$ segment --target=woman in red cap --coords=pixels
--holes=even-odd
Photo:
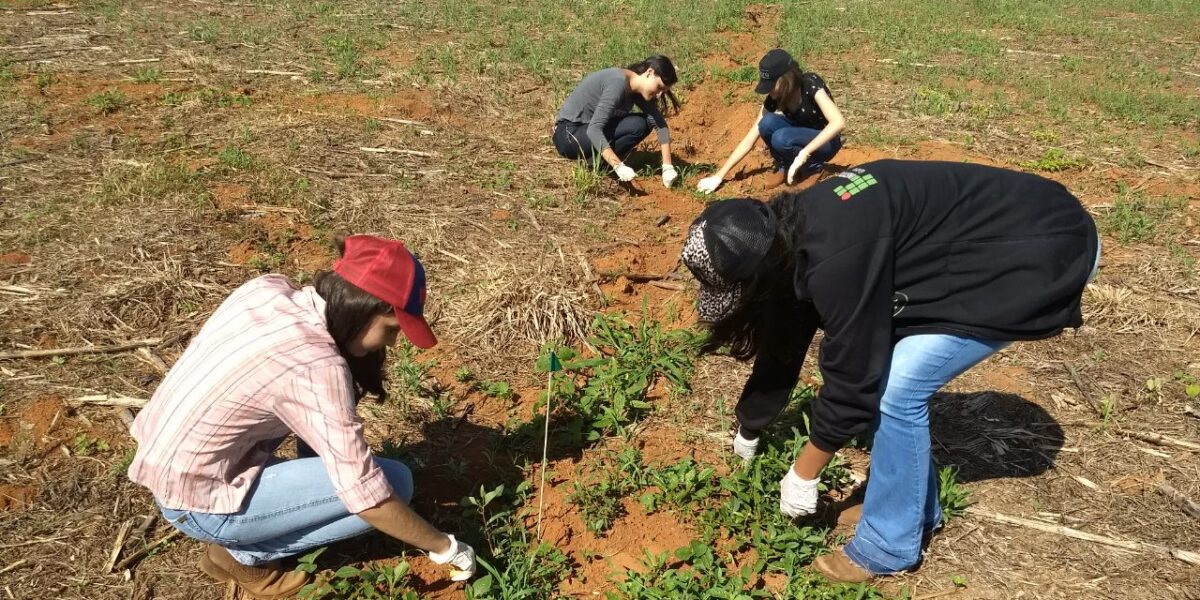
[[[242,285],[218,307],[165,378],[132,427],[139,449],[129,468],[130,479],[150,489],[164,516],[183,533],[209,544],[199,568],[219,581],[235,581],[253,598],[279,598],[293,596],[308,580],[308,574],[281,568],[279,559],[376,529],[428,552],[435,563],[452,565],[452,579],[469,579],[476,567],[471,547],[434,528],[408,506],[414,488],[409,470],[403,463],[373,456],[354,408],[366,392],[382,396],[385,351],[402,333],[416,346],[428,348],[437,342],[423,316],[426,277],[421,263],[398,241],[360,235],[336,240],[341,257],[330,270],[316,274],[312,286],[299,287],[281,275],[264,275]],[[280,461],[272,460],[272,453],[290,432],[316,456]]]
[[[774,159],[773,173],[765,186],[769,189],[782,185],[785,181],[789,184],[821,169],[827,161],[833,158],[842,146],[841,134],[845,126],[844,117],[832,99],[832,95],[822,78],[815,73],[803,71],[798,63],[783,49],[773,49],[762,58],[759,65],[760,78],[755,91],[766,96],[760,115],[722,167],[714,174],[701,180],[698,185],[700,192],[711,193],[718,189],[728,174],[750,151],[761,137]]]

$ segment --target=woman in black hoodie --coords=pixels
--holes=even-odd
[[[1099,240],[1092,217],[1061,184],[1033,175],[973,164],[883,160],[846,171],[798,194],[783,194],[766,204],[747,198],[710,204],[691,226],[682,258],[701,284],[698,315],[713,328],[708,348],[728,347],[735,357],[756,360],[736,410],[739,426],[733,450],[745,458],[753,458],[759,433],[784,409],[816,329],[824,330],[819,365],[824,382],[813,405],[810,439],[781,483],[781,510],[792,517],[815,512],[818,474],[835,452],[858,433],[873,434],[872,472],[855,538],[841,551],[819,558],[815,565],[833,580],[858,581],[911,568],[920,558],[922,536],[940,524],[936,478],[931,460],[927,401],[944,384],[1013,341],[1044,339],[1081,324],[1080,296],[1099,265]]]

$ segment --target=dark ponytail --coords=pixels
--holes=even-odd
[[[814,326],[820,320],[812,305],[797,299],[795,284],[796,274],[804,269],[807,262],[796,237],[802,226],[804,216],[801,210],[801,198],[798,194],[786,193],[777,196],[766,205],[775,213],[777,226],[772,246],[756,271],[742,283],[742,302],[738,309],[724,319],[709,324],[710,336],[700,352],[712,352],[727,346],[729,355],[740,360],[747,360],[764,353],[782,357],[794,352],[803,352],[807,349],[797,347],[798,342],[805,341],[799,332]]]
[[[325,315],[328,329],[338,348],[339,352],[348,363],[354,383],[357,399],[370,392],[383,399],[387,396],[383,386],[384,378],[383,369],[387,349],[381,349],[360,357],[347,352],[347,345],[362,332],[376,315],[392,314],[394,308],[386,302],[362,290],[331,270],[316,273],[313,284],[317,292],[326,302]],[[333,241],[340,258],[345,252],[345,235],[336,235]]]
[[[672,106],[677,113],[679,109],[679,103],[676,97],[670,89],[678,80],[675,68],[671,60],[663,55],[653,55],[640,62],[629,65],[627,69],[637,74],[641,74],[652,68],[668,88],[659,99],[659,109],[664,115],[668,113],[668,109]]]

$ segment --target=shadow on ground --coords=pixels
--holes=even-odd
[[[959,482],[969,482],[999,478],[1037,476],[1053,468],[1057,455],[1064,443],[1064,433],[1060,424],[1042,407],[1018,395],[994,391],[968,393],[938,393],[930,401],[932,443],[935,462],[940,465],[957,465]]]

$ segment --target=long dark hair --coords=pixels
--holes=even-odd
[[[811,304],[797,299],[795,284],[796,274],[805,268],[807,260],[800,248],[798,236],[803,224],[804,215],[801,209],[802,196],[795,193],[783,193],[766,203],[777,219],[775,238],[769,251],[751,277],[743,281],[741,303],[735,311],[724,319],[709,324],[710,335],[700,352],[713,352],[726,346],[730,355],[740,360],[747,360],[765,352],[781,356],[804,349],[797,348],[798,330],[806,326],[814,326],[819,319]]]
[[[317,292],[326,302],[325,312],[328,329],[342,356],[348,362],[358,400],[368,393],[374,394],[381,399],[386,398],[383,369],[387,349],[381,349],[361,357],[352,355],[346,346],[362,332],[376,315],[390,314],[394,310],[391,305],[352,284],[335,272],[329,270],[316,273],[313,284]],[[333,241],[340,257],[345,253],[345,236],[337,235]]]
[[[653,55],[640,62],[625,67],[634,73],[641,74],[652,68],[668,88],[658,100],[659,104],[659,109],[664,115],[668,113],[669,105],[667,100],[677,113],[680,104],[670,88],[678,81],[675,68],[671,60],[663,55]]]
[[[796,63],[789,70],[779,77],[774,87],[767,95],[775,102],[777,107],[787,115],[798,109],[803,100],[803,88],[802,79],[803,71]]]

